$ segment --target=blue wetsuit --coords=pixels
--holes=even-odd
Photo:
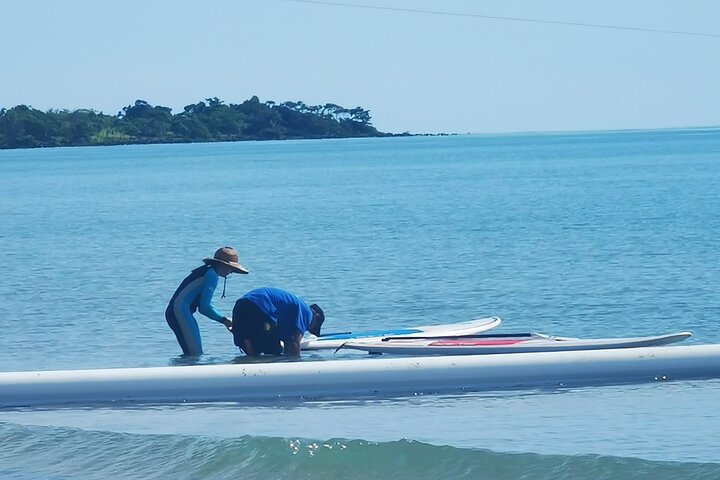
[[[218,274],[211,265],[204,265],[195,269],[184,279],[171,298],[165,313],[166,319],[168,324],[175,334],[184,354],[196,356],[203,353],[201,336],[198,325],[192,314],[197,311],[209,318],[218,322],[223,323],[223,316],[210,304],[219,280]]]
[[[233,332],[236,344],[242,348],[242,338],[251,338],[255,336],[253,327],[247,323],[261,322],[265,320],[272,322],[278,340],[282,340],[286,345],[293,340],[296,334],[306,332],[313,316],[312,311],[304,301],[289,292],[277,288],[266,287],[253,290],[247,293],[237,301],[233,313],[233,321],[234,325]],[[248,302],[254,307],[248,310]]]

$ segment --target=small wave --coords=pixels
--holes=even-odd
[[[410,440],[383,442],[337,439],[325,441],[244,436],[228,439],[196,436],[127,434],[52,427],[32,427],[0,423],[0,477],[19,480],[43,478],[60,480],[77,478],[90,479],[116,478],[121,479],[294,479],[371,479],[391,477],[395,479],[529,479],[536,480],[671,479],[706,480],[720,478],[720,464],[658,462],[632,458],[600,456],[572,456],[500,453],[484,450],[437,446]]]

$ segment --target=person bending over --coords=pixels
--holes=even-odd
[[[309,305],[290,292],[277,288],[265,287],[250,291],[236,301],[233,311],[232,318],[234,343],[247,355],[256,356],[261,354],[299,356],[303,334],[307,331],[319,337],[321,327],[324,321],[324,311],[316,304]]]
[[[225,325],[230,331],[232,327],[232,321],[218,312],[211,304],[212,298],[220,277],[226,279],[229,274],[235,272],[247,275],[248,270],[238,263],[238,254],[232,247],[223,247],[216,251],[213,258],[203,258],[204,265],[193,270],[181,283],[170,300],[165,313],[166,320],[175,335],[184,355],[197,356],[203,354],[202,342],[199,327],[193,315],[196,311],[209,318]],[[223,297],[225,288],[223,286]]]

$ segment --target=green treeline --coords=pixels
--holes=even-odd
[[[262,103],[254,96],[240,104],[227,104],[215,97],[184,107],[184,111],[173,115],[170,107],[154,106],[140,99],[114,116],[91,110],[50,110],[45,112],[23,105],[0,110],[0,149],[69,146],[226,141],[316,138],[338,138],[388,136],[372,126],[370,112],[359,107],[349,109],[333,104],[312,106],[299,102],[276,103],[271,101]]]

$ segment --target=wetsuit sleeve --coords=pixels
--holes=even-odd
[[[218,322],[223,322],[223,316],[213,307],[211,303],[214,292],[218,284],[219,277],[213,268],[209,268],[204,277],[204,282],[202,288],[200,301],[198,309],[201,314],[209,318]]]

